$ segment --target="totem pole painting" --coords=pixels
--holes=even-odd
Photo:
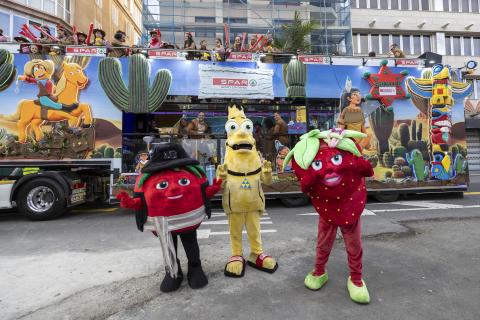
[[[416,107],[422,112],[428,116],[430,127],[430,139],[431,143],[430,150],[432,156],[431,171],[431,177],[438,180],[450,180],[457,174],[456,165],[456,159],[450,150],[450,146],[452,142],[451,132],[452,130],[452,107],[455,103],[455,99],[463,99],[470,95],[472,88],[471,84],[452,80],[452,74],[449,66],[438,64],[429,69],[425,69],[422,73],[422,78],[415,78],[411,77],[407,78],[407,86],[408,90],[413,96],[412,100]]]

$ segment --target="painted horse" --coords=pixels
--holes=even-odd
[[[64,72],[57,84],[55,95],[60,103],[65,107],[60,110],[49,109],[39,105],[33,100],[23,100],[19,102],[16,113],[6,118],[11,121],[17,121],[18,135],[18,139],[20,143],[25,143],[27,136],[27,130],[30,126],[34,133],[36,141],[40,141],[43,137],[43,133],[41,128],[45,121],[52,122],[57,122],[67,120],[70,127],[78,127],[83,115],[83,126],[90,126],[93,120],[90,105],[85,103],[78,103],[78,98],[79,90],[83,90],[89,81],[80,65],[73,63],[63,62],[63,66]]]

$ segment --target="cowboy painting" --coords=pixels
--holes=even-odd
[[[55,86],[51,80],[51,77],[54,71],[54,64],[52,60],[47,60],[33,59],[25,64],[24,69],[24,75],[19,76],[18,80],[27,82],[37,84],[39,91],[38,95],[40,105],[46,107],[58,110],[62,110],[62,104],[57,102],[57,97],[54,96],[56,90]]]

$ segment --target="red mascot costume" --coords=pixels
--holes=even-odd
[[[189,286],[194,289],[204,287],[208,282],[207,278],[202,269],[196,231],[206,215],[210,217],[210,199],[220,190],[221,180],[215,180],[213,185],[209,186],[203,169],[196,160],[190,158],[182,147],[176,144],[167,143],[156,146],[151,152],[150,160],[143,170],[136,182],[134,198],[130,198],[124,191],[117,196],[120,201],[121,207],[133,209],[136,215],[137,228],[141,231],[150,230],[159,238],[162,249],[165,266],[165,276],[160,287],[161,292],[169,292],[177,290],[182,283],[183,275],[177,255],[177,236],[181,239],[188,261],[188,270],[187,277]]]
[[[364,178],[372,176],[373,172],[371,164],[361,156],[361,149],[351,138],[363,138],[367,135],[356,131],[334,129],[327,131],[313,130],[301,137],[297,144],[286,157],[284,165],[292,160],[292,166],[299,181],[303,192],[309,196],[313,205],[320,216],[319,221],[315,269],[306,276],[305,283],[308,289],[319,290],[328,281],[328,275],[325,268],[336,237],[337,227],[342,231],[348,256],[350,275],[347,282],[347,287],[352,300],[359,303],[369,303],[370,299],[366,285],[362,278],[362,250],[360,217],[365,207],[367,194]]]

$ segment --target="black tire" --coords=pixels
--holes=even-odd
[[[294,196],[296,197],[290,196],[282,196],[284,197],[280,197],[281,202],[287,207],[298,207],[307,205],[309,202],[309,198],[305,196]]]
[[[375,199],[380,202],[393,202],[397,200],[399,198],[399,194],[397,193],[378,193],[374,195],[374,197]]]
[[[66,201],[64,191],[58,183],[51,179],[38,177],[25,183],[19,190],[15,199],[18,211],[27,218],[33,221],[43,221],[57,218],[63,215],[66,211]],[[43,205],[39,202],[47,203]],[[31,199],[28,198],[30,194]]]

